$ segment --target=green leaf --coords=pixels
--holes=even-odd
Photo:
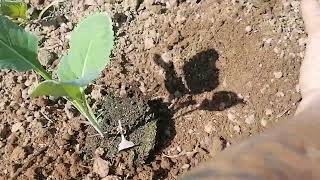
[[[0,0],[0,14],[8,16],[12,18],[21,18],[26,19],[27,11],[27,7],[26,3],[22,2],[17,2],[5,0]]]
[[[23,29],[15,24],[4,16],[0,16],[0,69],[14,69],[18,71],[25,71],[29,70],[42,68],[42,67],[37,59],[38,42],[36,37],[30,33],[27,32]]]
[[[80,86],[86,86],[92,81],[96,79],[104,68],[110,63],[110,57],[111,51],[113,47],[113,36],[112,23],[111,19],[107,14],[103,13],[99,13],[94,15],[89,16],[78,25],[71,34],[70,47],[69,53],[62,58],[60,63],[58,67],[58,76],[60,81],[72,83],[76,84]]]
[[[41,82],[33,91],[31,95],[31,97],[35,97],[47,95],[58,97],[69,97],[75,99],[81,99],[81,90],[79,87],[66,83],[60,82],[53,80],[46,80],[48,81]]]

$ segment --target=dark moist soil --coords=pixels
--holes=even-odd
[[[99,123],[106,134],[104,138],[98,135],[94,128],[90,127],[86,130],[88,135],[85,140],[85,145],[83,148],[83,161],[90,161],[96,155],[96,150],[105,152],[99,156],[110,162],[110,169],[111,173],[117,173],[117,167],[121,164],[121,173],[122,177],[131,177],[135,176],[137,168],[143,168],[145,164],[151,163],[159,152],[168,144],[175,134],[174,129],[170,123],[172,122],[172,112],[168,108],[168,104],[163,103],[161,99],[149,100],[137,89],[127,90],[127,95],[124,97],[117,97],[113,95],[106,94],[100,103],[96,103],[97,108],[96,110],[99,114]],[[133,142],[137,146],[118,152],[118,146],[121,140],[121,139],[118,129],[119,125],[118,120],[121,120],[122,127],[124,130],[126,139]]]
[[[170,132],[170,126],[167,125],[170,123],[172,114],[166,105],[160,100],[148,100],[140,93],[132,91],[125,97],[116,97],[113,95],[106,95],[103,99],[101,103],[97,104],[96,112],[99,112],[99,123],[105,133],[105,137],[99,136],[93,128],[89,127],[87,130],[88,135],[85,140],[84,152],[87,160],[92,158],[96,149],[103,148],[105,153],[103,155],[104,158],[110,161],[116,160],[130,164],[143,164],[147,159],[151,159],[156,151],[155,146],[159,147],[164,139],[170,139],[170,135],[172,136],[174,132]],[[118,120],[120,120],[126,139],[133,142],[136,146],[127,150],[124,150],[123,153],[118,153],[118,146],[121,140],[120,134],[118,129],[119,125]],[[115,162],[115,164],[119,164],[119,162]]]
[[[106,11],[112,16],[116,38],[111,63],[105,70],[100,77],[87,91],[97,115],[106,126],[107,136],[102,140],[71,104],[60,98],[43,97],[31,100],[29,94],[35,86],[41,78],[32,72],[21,73],[5,70],[0,70],[0,179],[102,179],[94,167],[98,155],[109,165],[104,168],[104,179],[175,179],[202,163],[217,156],[220,151],[275,126],[281,121],[292,117],[301,98],[298,82],[300,64],[303,59],[307,39],[300,13],[300,0],[265,0],[261,1],[243,0],[67,0],[49,8],[41,20],[37,20],[37,14],[54,0],[26,0],[30,7],[29,11],[35,18],[27,22],[26,29],[39,36],[39,59],[46,68],[54,70],[58,64],[61,56],[67,52],[70,33],[79,21],[89,14],[99,11]],[[117,153],[118,140],[117,131],[118,119],[124,124],[126,138],[138,145],[133,148]]]

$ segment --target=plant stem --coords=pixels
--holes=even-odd
[[[46,80],[52,80],[52,76],[44,69],[37,69],[37,72]]]
[[[102,137],[104,137],[103,131],[100,127],[94,114],[91,108],[88,103],[84,93],[83,92],[82,88],[81,91],[81,99],[78,99],[74,100],[68,97],[65,97],[65,99],[71,102],[80,112],[91,124],[95,129],[101,136]],[[52,76],[44,69],[40,69],[40,68],[36,70],[45,80],[52,80]]]
[[[94,114],[89,106],[87,101],[86,98],[82,98],[82,100],[69,100],[80,112],[83,116],[84,115],[95,129],[101,136],[101,137],[105,137],[104,136],[103,130],[100,127]]]

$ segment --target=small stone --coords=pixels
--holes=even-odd
[[[93,172],[97,174],[102,178],[106,177],[108,175],[109,171],[110,163],[107,161],[97,156],[94,161],[93,166]]]
[[[286,95],[282,92],[280,91],[276,93],[276,96],[279,97],[284,97]]]
[[[270,109],[266,109],[265,112],[266,115],[269,116],[273,114],[273,111]]]
[[[170,0],[166,1],[166,8],[169,9],[177,6],[178,5],[178,1],[176,0]]]
[[[68,169],[64,163],[58,163],[55,167],[55,171],[58,171],[56,172],[62,176],[62,177],[66,177],[69,173]]]
[[[22,147],[18,146],[12,151],[12,152],[10,156],[10,160],[13,161],[21,160],[25,159],[26,155],[26,153],[24,149]]]
[[[154,42],[152,38],[145,38],[144,42],[144,46],[145,50],[151,49],[151,48],[155,47]]]
[[[23,84],[28,87],[32,85],[34,83],[30,80],[28,80]]]
[[[236,117],[235,116],[234,114],[230,113],[228,113],[227,116],[230,121],[235,122]]]
[[[253,114],[249,116],[245,119],[245,122],[248,124],[253,124],[255,120],[255,115]]]
[[[11,130],[12,132],[16,132],[20,130],[21,129],[23,129],[22,125],[24,124],[20,122],[17,122],[19,123],[15,123],[12,127]]]
[[[162,169],[170,169],[171,168],[171,164],[169,159],[167,158],[163,158],[161,161],[160,165]]]
[[[124,10],[130,10],[128,9],[135,10],[137,9],[139,4],[139,0],[124,0],[124,6],[123,4]]]
[[[34,117],[36,118],[40,118],[41,116],[39,111],[35,111],[37,112],[34,112]]]
[[[181,36],[179,31],[174,31],[167,39],[169,47],[170,46],[172,46],[176,44],[181,40]]]
[[[283,78],[283,76],[282,72],[278,71],[280,72],[275,72],[273,73],[275,78],[278,79],[280,79],[282,76]]]
[[[232,144],[228,141],[226,144],[226,148],[230,147],[231,145]]]
[[[142,82],[141,82],[139,87],[140,91],[144,94],[146,94],[147,90],[144,83]]]
[[[22,76],[18,76],[17,78],[17,82],[22,83],[20,82],[24,79],[23,78]]]
[[[38,58],[41,64],[41,65],[45,66],[50,65],[52,64],[55,58],[54,54],[50,52],[49,51],[44,49],[40,49],[38,54]]]
[[[143,2],[144,6],[148,9],[154,4],[154,0],[144,0]]]
[[[264,119],[263,118],[260,122],[263,127],[266,127],[267,123],[268,122]]]
[[[91,93],[91,97],[96,100],[98,100],[102,98],[102,95],[100,91],[100,88],[94,88]]]
[[[245,31],[248,33],[252,31],[252,27],[250,26],[246,26]]]
[[[300,38],[298,41],[299,46],[305,46],[307,43],[307,38]]]
[[[270,45],[273,39],[271,38],[269,38],[265,40],[265,44]]]
[[[185,164],[180,168],[183,169],[189,169],[190,167],[190,165],[189,164]]]
[[[180,146],[177,146],[176,149],[178,152],[181,152],[182,150]]]
[[[23,91],[22,89],[21,96],[23,99],[27,99],[29,97],[28,90],[29,89],[24,89]]]
[[[219,152],[223,150],[223,143],[219,137],[218,136],[214,136],[216,137],[213,137],[211,146],[209,150],[209,152],[212,157],[216,155]]]
[[[104,153],[104,149],[100,147],[96,149],[94,153],[97,157],[99,157],[103,155]]]
[[[5,108],[6,102],[0,102],[0,110],[4,110]]]
[[[206,133],[211,134],[213,131],[213,126],[212,122],[209,122],[209,123],[205,125],[204,130]]]
[[[235,131],[238,133],[240,133],[240,129],[241,131],[240,126],[237,125],[232,128],[234,128],[234,132]]]

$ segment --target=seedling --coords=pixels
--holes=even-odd
[[[36,37],[15,24],[10,20],[4,16],[0,16],[0,69],[12,69],[18,71],[25,71],[34,70],[46,80],[42,82],[32,91],[31,97],[35,97],[47,95],[58,97],[63,97],[72,103],[89,121],[102,137],[103,132],[85,96],[84,90],[89,83],[98,78],[101,72],[110,62],[110,56],[113,45],[114,34],[112,28],[112,22],[110,17],[104,13],[99,13],[90,16],[83,20],[74,30],[71,35],[70,44],[70,49],[68,53],[62,57],[58,66],[57,73],[58,79],[52,79],[52,75],[43,68],[37,59],[38,47],[38,41]]]
[[[0,0],[0,14],[3,15],[8,16],[11,18],[16,19],[20,18],[22,19],[26,19],[27,17],[27,4],[24,2],[20,0],[14,0],[16,1],[8,0]]]

